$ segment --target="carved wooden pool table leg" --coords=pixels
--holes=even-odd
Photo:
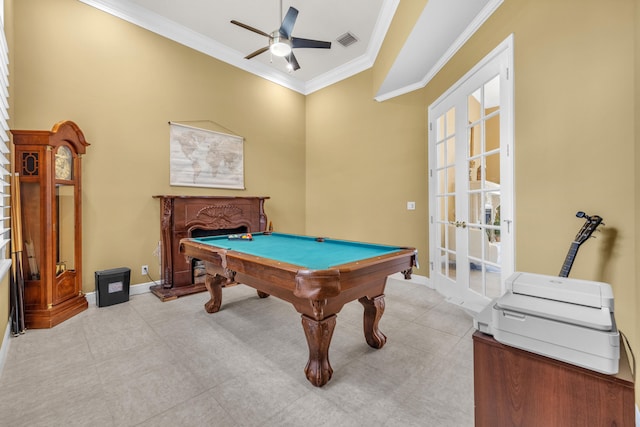
[[[222,299],[222,287],[228,282],[228,278],[221,275],[216,274],[216,275],[207,274],[205,280],[205,287],[209,292],[210,296],[210,300],[204,304],[205,310],[209,313],[214,313],[219,311],[221,305]]]
[[[321,387],[327,383],[331,378],[333,371],[330,365],[328,355],[328,351],[336,322],[336,315],[332,315],[324,319],[319,321],[302,314],[302,323],[309,349],[309,359],[305,369],[305,373],[307,378],[314,386]]]
[[[385,306],[384,295],[380,295],[371,299],[365,296],[359,299],[359,302],[363,305],[364,309],[363,323],[365,339],[370,346],[377,349],[382,348],[386,342],[386,337],[378,328],[378,323],[384,312]]]

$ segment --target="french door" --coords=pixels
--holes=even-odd
[[[494,298],[503,294],[504,280],[514,271],[513,172],[513,43],[510,36],[433,104],[429,108],[430,276],[437,290],[454,302],[473,312],[481,310]]]

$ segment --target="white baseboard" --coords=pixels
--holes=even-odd
[[[429,288],[434,289],[429,278],[424,276],[413,274],[412,275],[411,279],[405,279],[403,273],[396,273],[389,276],[387,280],[391,280],[398,281],[405,283],[411,283],[429,287]]]
[[[131,285],[129,291],[129,295],[136,295],[150,292],[150,287],[159,283],[155,282],[148,282],[134,285]],[[96,295],[95,291],[93,292],[89,292],[85,294],[85,296],[90,306],[96,306]]]

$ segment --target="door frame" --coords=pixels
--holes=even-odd
[[[438,279],[437,237],[435,216],[437,207],[435,195],[437,192],[434,171],[436,162],[435,143],[435,110],[446,110],[441,104],[447,101],[447,105],[454,106],[451,96],[467,96],[456,92],[465,90],[476,75],[487,67],[500,67],[500,109],[501,113],[500,124],[501,162],[500,169],[501,183],[501,219],[500,230],[501,236],[507,236],[501,240],[501,293],[504,293],[504,280],[515,271],[515,233],[514,210],[515,203],[514,182],[515,178],[514,167],[514,69],[513,64],[514,36],[511,34],[428,107],[429,136],[428,140],[429,170],[429,222],[430,274],[433,287],[451,302],[459,305],[471,312],[480,312],[492,299],[469,290],[468,283],[464,286],[456,285],[454,289],[450,284]],[[460,165],[465,171],[467,165]]]

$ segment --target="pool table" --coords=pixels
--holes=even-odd
[[[329,381],[333,371],[329,362],[328,352],[336,320],[336,315],[346,303],[357,299],[364,307],[363,325],[366,342],[373,348],[382,348],[386,342],[386,337],[378,328],[378,323],[384,311],[384,292],[387,276],[399,272],[407,279],[411,278],[412,267],[417,266],[417,252],[413,248],[364,243],[326,238],[266,232],[252,234],[250,238],[231,239],[227,236],[217,236],[181,239],[179,251],[189,258],[203,260],[207,274],[205,284],[211,298],[205,305],[206,312],[213,313],[219,311],[222,299],[222,287],[234,283],[241,283],[255,288],[262,299],[272,295],[292,304],[302,317],[302,324],[309,350],[309,357],[305,370],[306,377],[314,386],[321,387]]]

